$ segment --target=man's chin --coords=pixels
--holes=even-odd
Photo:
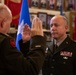
[[[57,37],[55,36],[52,37],[55,39],[57,39]]]

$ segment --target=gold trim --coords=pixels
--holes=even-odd
[[[9,0],[16,3],[21,3],[21,0]]]
[[[20,13],[12,17],[13,20],[19,18],[20,14]]]

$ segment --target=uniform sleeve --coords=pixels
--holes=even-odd
[[[73,70],[74,74],[75,75],[76,75],[76,59],[75,62],[73,64],[74,70],[73,68],[74,72]]]
[[[76,41],[73,45],[73,51],[74,49],[73,58],[73,69],[74,75],[76,75]]]
[[[27,43],[23,43],[22,38],[19,42],[20,50],[26,58],[28,51],[29,53],[30,41],[25,42]]]
[[[24,57],[22,53],[18,51],[14,45],[11,45],[10,39],[7,38],[3,40],[5,41],[2,42],[1,50],[2,49],[3,62],[7,73],[9,70],[9,75],[10,73],[14,74],[18,74],[21,75],[19,74],[24,75],[38,75],[39,71],[41,68],[43,64],[45,57],[45,51],[44,53],[46,46],[46,41],[43,37],[39,36],[35,36],[37,37],[33,37],[32,46],[31,44],[30,51],[26,57],[27,58]]]

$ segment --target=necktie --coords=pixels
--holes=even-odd
[[[58,46],[54,44],[53,47],[53,54],[55,52],[58,47]]]
[[[55,39],[53,39],[53,54],[55,52],[57,48],[58,48],[57,43]]]
[[[55,51],[58,47],[57,44],[56,46],[55,44]]]

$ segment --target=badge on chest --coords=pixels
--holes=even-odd
[[[61,56],[68,57],[72,57],[72,52],[65,51],[61,51],[60,54]]]

